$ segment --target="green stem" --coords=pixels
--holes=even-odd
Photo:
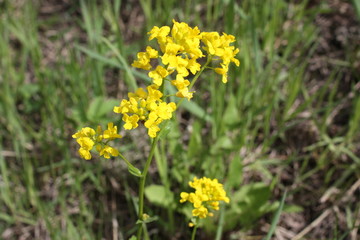
[[[215,240],[220,240],[222,236],[224,222],[225,216],[224,210],[222,207],[220,210],[220,218],[216,234]]]
[[[196,224],[193,229],[192,234],[191,240],[195,240],[195,237],[197,229],[198,226]]]
[[[152,143],[150,153],[145,164],[145,165],[144,169],[140,178],[139,185],[139,207],[138,218],[141,222],[143,220],[143,216],[144,210],[143,212],[144,206],[144,192],[146,177],[152,160],[158,139],[159,133],[154,139]],[[141,240],[141,238],[143,227],[143,223],[141,223],[138,228],[137,235],[137,239],[140,240]]]
[[[191,90],[191,89],[194,85],[197,80],[206,67],[208,66],[212,59],[212,56],[209,55],[207,61],[202,67],[199,72],[195,75],[190,84],[188,88],[189,90],[190,92]],[[177,105],[177,109],[180,106],[184,99],[183,97],[182,100],[181,98]]]
[[[127,165],[132,167],[135,168],[123,155],[119,152],[119,156],[125,161]]]
[[[162,83],[159,89],[160,92],[163,93],[163,97],[162,95],[161,100],[164,100],[165,96],[164,92],[165,94],[165,79],[163,79]]]

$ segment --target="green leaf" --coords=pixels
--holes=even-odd
[[[114,106],[118,105],[119,104],[119,100],[113,99],[106,99],[103,97],[95,97],[91,102],[86,115],[87,115],[87,119],[93,122],[98,122],[113,110]]]
[[[173,121],[172,123],[169,119],[168,121],[163,121],[165,122],[161,123],[161,127],[160,125],[161,131],[159,133],[159,137],[160,139],[167,136],[170,133],[174,126]]]
[[[187,110],[195,116],[201,119],[203,119],[207,121],[208,122],[213,122],[213,118],[208,114],[207,115],[206,111],[202,108],[196,103],[191,101],[185,100],[184,101],[181,106]]]
[[[213,146],[211,148],[210,153],[216,155],[214,154],[221,153],[222,150],[229,150],[233,149],[234,145],[232,141],[228,136],[224,135],[217,139],[217,140]]]
[[[158,216],[153,216],[155,217],[150,217],[145,220],[138,220],[137,219],[136,224],[149,223],[156,221],[159,219]]]
[[[1,220],[10,224],[12,224],[16,222],[16,220],[11,216],[4,213],[0,213],[0,218]]]
[[[158,220],[158,217],[156,216],[152,217],[151,217],[145,220],[144,219],[144,223],[150,223]]]
[[[137,168],[133,166],[129,165],[128,164],[128,169],[129,173],[137,177],[141,177],[142,175],[141,171]]]
[[[131,240],[137,240],[137,237],[134,235],[133,235],[128,239]]]
[[[203,143],[202,145],[202,139],[201,134],[202,126],[200,122],[198,121],[196,121],[193,123],[192,130],[193,128],[192,132],[188,146],[187,154],[189,159],[191,159],[195,156],[197,156],[201,155]]]
[[[303,207],[302,207],[298,205],[285,205],[283,209],[284,212],[291,213],[298,213],[303,211],[304,210]]]
[[[240,122],[240,117],[239,108],[236,103],[236,98],[233,96],[235,95],[231,95],[229,99],[228,103],[223,116],[224,123],[229,126],[233,126],[239,124]]]
[[[160,185],[153,185],[155,184],[148,186],[145,189],[145,195],[150,202],[156,205],[162,206],[165,207],[169,207],[174,201],[174,196],[172,192],[167,191],[167,190],[164,186]]]
[[[228,176],[226,184],[230,188],[238,189],[239,188],[242,181],[242,169],[243,167],[242,162],[240,158],[240,155],[235,155],[235,156],[230,163],[230,164],[228,172]]]
[[[258,182],[257,183],[253,183],[242,186],[239,191],[234,193],[231,199],[231,210],[226,215],[227,223],[228,227],[233,227],[240,222],[245,228],[250,226],[260,217],[264,214],[270,211],[273,211],[277,203],[270,204],[269,201],[271,194],[270,187],[265,184],[266,183]]]

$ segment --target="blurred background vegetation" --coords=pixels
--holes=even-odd
[[[179,204],[179,192],[188,190],[187,182],[195,176],[217,178],[224,183],[232,202],[202,226],[196,239],[262,239],[269,231],[272,219],[282,197],[287,189],[287,196],[273,239],[360,239],[360,93],[360,1],[330,0],[287,1],[283,0],[203,0],[199,1],[147,0],[60,1],[50,0],[0,0],[0,239],[127,239],[136,231],[137,179],[129,174],[124,163],[119,159],[104,160],[96,157],[89,161],[78,159],[76,142],[70,137],[79,127],[103,125],[112,120],[120,127],[123,123],[112,111],[113,106],[138,86],[144,86],[149,80],[145,73],[132,68],[130,64],[138,51],[143,51],[148,44],[146,33],[154,26],[172,25],[172,19],[184,21],[205,31],[225,32],[236,36],[241,64],[240,68],[232,68],[227,85],[222,84],[219,76],[206,72],[195,86],[196,95],[192,102],[185,101],[172,121],[168,134],[160,142],[147,182],[145,211],[152,216],[158,216],[158,220],[148,225],[150,239],[189,239],[191,230],[187,226],[190,210],[186,204]],[[129,132],[118,142],[121,151],[137,166],[142,166],[150,149],[145,129]]]

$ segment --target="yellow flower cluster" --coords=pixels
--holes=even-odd
[[[122,120],[125,121],[124,128],[128,130],[133,129],[138,127],[138,121],[144,121],[145,128],[148,128],[148,135],[152,138],[156,137],[157,133],[161,130],[158,125],[164,120],[168,120],[172,117],[172,113],[176,108],[176,104],[173,102],[167,103],[162,101],[161,97],[163,96],[162,92],[158,90],[156,85],[151,85],[147,87],[147,93],[144,89],[140,88],[134,93],[129,92],[128,96],[129,100],[124,99],[120,102],[120,106],[114,107],[114,112],[123,114]]]
[[[87,127],[83,128],[76,133],[71,136],[77,139],[78,144],[80,145],[80,149],[78,151],[81,157],[87,160],[91,159],[91,155],[90,151],[96,146],[96,150],[100,153],[100,156],[104,156],[106,158],[110,158],[110,156],[118,156],[119,154],[118,150],[108,145],[108,142],[117,138],[123,137],[117,133],[117,127],[112,124],[114,123],[108,123],[108,129],[102,131],[101,126],[98,126],[96,132],[93,128]]]
[[[194,209],[192,211],[193,217],[205,218],[208,216],[213,216],[213,213],[209,212],[209,209],[219,210],[219,201],[223,201],[229,204],[230,200],[227,196],[222,184],[219,183],[217,179],[212,179],[204,177],[200,179],[198,179],[195,177],[192,182],[189,182],[190,187],[195,188],[195,193],[191,193],[183,192],[180,195],[181,199],[180,202],[183,203],[187,201],[193,204]]]
[[[137,59],[133,62],[132,66],[149,71],[148,76],[151,78],[154,85],[160,87],[165,79],[176,71],[175,79],[171,79],[171,84],[175,86],[179,92],[175,93],[177,97],[186,98],[189,100],[193,97],[193,93],[189,91],[188,87],[191,83],[186,78],[190,73],[194,75],[201,70],[201,66],[198,62],[198,59],[206,56],[214,61],[222,60],[220,67],[214,68],[215,72],[222,75],[222,82],[227,83],[227,73],[230,62],[234,62],[239,67],[240,61],[234,57],[240,50],[229,44],[235,41],[235,36],[224,34],[220,36],[218,32],[202,32],[196,27],[192,28],[183,22],[180,23],[173,20],[173,27],[164,26],[160,28],[156,26],[148,33],[150,36],[148,40],[157,39],[162,55],[156,50],[148,46],[145,52],[141,52],[137,54]],[[149,61],[157,58],[159,59],[159,63],[154,70]],[[203,50],[205,50],[205,55],[201,47],[201,41],[203,44]]]
[[[238,59],[234,58],[239,51],[239,49],[234,47],[235,46],[230,46],[231,42],[235,42],[235,37],[231,35],[224,33],[221,37],[218,32],[202,32],[202,41],[205,45],[204,49],[211,55],[217,57],[214,59],[221,59],[222,61],[219,68],[215,68],[215,72],[222,75],[222,82],[225,83],[227,82],[227,75],[228,69],[230,62],[234,62],[237,67],[240,63]]]
[[[174,102],[166,102],[165,98],[169,96],[164,93],[165,88],[164,83],[168,81],[177,88],[176,96],[190,100],[193,96],[193,92],[189,89],[195,82],[200,74],[206,67],[212,69],[218,74],[222,75],[222,81],[226,84],[229,65],[232,62],[239,67],[240,61],[234,57],[240,50],[230,45],[235,41],[235,37],[224,33],[221,35],[216,32],[202,32],[196,27],[192,28],[186,23],[173,20],[173,24],[172,28],[165,26],[160,27],[155,26],[148,32],[150,40],[156,39],[159,46],[158,50],[147,45],[145,52],[139,52],[136,59],[132,64],[133,67],[140,68],[148,71],[148,75],[152,80],[152,84],[145,89],[140,88],[133,93],[128,93],[128,98],[121,101],[119,106],[114,106],[113,112],[123,114],[122,119],[125,123],[124,128],[128,130],[137,128],[140,121],[148,130],[148,134],[151,138],[155,138],[160,130],[159,124],[166,120],[170,120],[177,106]],[[107,144],[111,138],[117,138],[122,137],[117,134],[117,128],[111,123],[106,131],[102,132],[101,128],[96,131],[91,128],[84,128],[75,134],[73,136],[80,145],[79,154],[86,159],[91,159],[90,151],[95,145],[98,152],[106,158],[119,155],[118,151]],[[206,63],[202,66],[199,62],[202,57],[207,57]],[[188,80],[191,74],[195,76],[192,83]],[[214,62],[216,66],[212,67],[208,67],[209,62]]]

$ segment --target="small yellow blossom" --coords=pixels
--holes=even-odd
[[[124,114],[122,120],[125,122],[124,127],[127,131],[128,130],[134,129],[138,127],[139,115],[134,115],[130,116],[126,114]]]
[[[100,156],[105,156],[103,157],[108,159],[112,156],[118,156],[119,154],[118,150],[108,145],[98,145],[97,150],[99,152]]]
[[[112,140],[123,137],[117,133],[117,127],[112,124],[114,123],[108,123],[108,129],[103,131],[102,130],[101,126],[98,126],[96,132],[93,128],[87,127],[83,128],[74,134],[73,133],[72,137],[77,139],[77,142],[80,146],[78,152],[81,157],[87,160],[92,158],[90,151],[96,146],[96,150],[100,153],[100,156],[104,156],[106,158],[110,158],[110,156],[118,156],[119,152],[113,148],[108,145],[108,141]]]
[[[94,136],[96,132],[95,131],[95,130],[89,127],[84,127],[86,128],[83,128],[79,131],[71,136],[74,138],[86,137],[90,137]]]
[[[214,69],[216,73],[220,74],[221,76],[222,74],[222,81],[223,83],[227,83],[227,77],[228,69],[228,65],[222,64],[220,64],[222,68],[216,68]]]
[[[90,160],[92,156],[91,155],[90,151],[83,148],[80,148],[78,151],[79,155],[86,160]]]
[[[176,96],[182,98],[187,98],[190,102],[190,100],[193,96],[193,92],[189,92],[188,88],[183,88],[185,89],[180,89],[176,94]]]
[[[212,179],[204,177],[200,179],[198,179],[195,177],[192,182],[189,182],[190,187],[195,188],[195,193],[191,193],[183,192],[180,195],[181,198],[180,203],[184,203],[184,202],[188,201],[193,204],[194,209],[193,209],[192,213],[194,217],[205,218],[208,216],[213,216],[213,213],[208,210],[219,210],[219,201],[223,201],[229,204],[230,200],[227,196],[222,184],[219,183],[217,179]]]
[[[172,85],[177,86],[175,87],[179,90],[178,91],[175,95],[181,98],[188,98],[189,101],[193,96],[193,94],[191,91],[190,93],[188,87],[190,84],[190,82],[182,77],[182,76],[178,74],[176,77],[176,80],[173,80],[171,81]]]
[[[158,56],[158,52],[154,49],[149,46],[146,48],[146,52],[139,52],[137,55],[137,60],[134,61],[132,65],[132,66],[146,70],[152,69],[151,68],[150,62],[151,58],[157,58]]]
[[[182,46],[183,52],[189,55],[190,58],[199,58],[203,57],[203,54],[200,48],[200,38],[201,40],[200,30],[196,27],[192,28],[187,24],[183,22],[180,23],[173,20],[173,27],[171,31],[172,39],[172,41]]]
[[[161,66],[157,66],[155,70],[154,71],[150,71],[148,75],[151,79],[152,78],[154,84],[161,87],[163,80],[169,73],[165,68]]]
[[[81,148],[85,149],[86,150],[91,150],[95,143],[94,140],[89,137],[81,137],[77,139],[78,144],[82,147]]]
[[[162,51],[164,51],[165,45],[166,47],[167,37],[170,32],[170,27],[166,26],[164,26],[160,28],[156,26],[147,34],[150,34],[149,40],[151,40],[155,38],[158,40],[158,44],[159,44]]]
[[[112,122],[108,123],[108,129],[103,132],[103,135],[102,135],[104,139],[107,139],[112,140],[116,138],[122,138],[122,136],[117,133],[117,126],[114,126]]]

